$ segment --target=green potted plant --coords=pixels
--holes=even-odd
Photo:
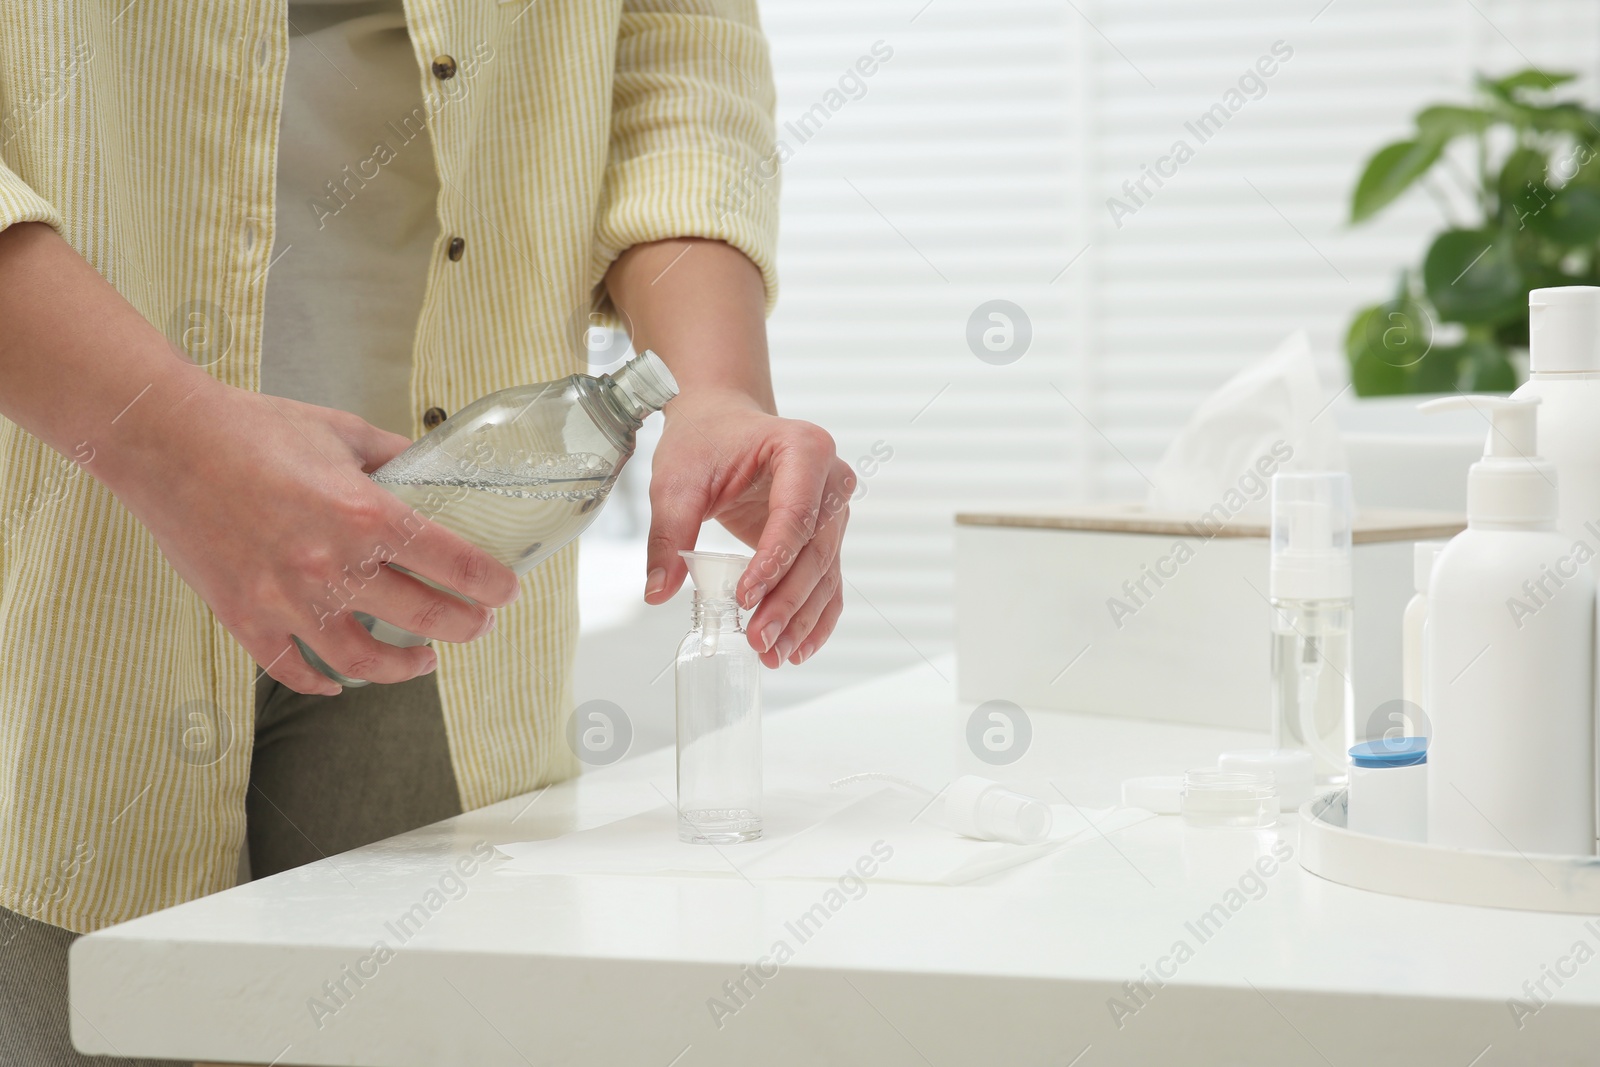
[[[1444,196],[1438,197],[1451,226],[1433,239],[1419,270],[1403,270],[1393,298],[1355,313],[1345,342],[1352,384],[1359,396],[1466,391],[1509,391],[1519,384],[1514,354],[1528,345],[1527,291],[1548,286],[1600,283],[1600,114],[1574,99],[1556,99],[1556,90],[1576,76],[1530,69],[1496,80],[1480,76],[1474,105],[1430,105],[1415,115],[1415,136],[1380,147],[1367,163],[1351,197],[1351,223],[1367,222],[1420,180],[1437,195],[1437,182],[1452,181],[1472,200],[1474,218],[1458,219]],[[1471,173],[1446,151],[1462,138],[1471,143],[1476,173]],[[1435,335],[1440,324],[1454,324],[1459,339],[1443,344]]]

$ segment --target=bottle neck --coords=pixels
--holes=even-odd
[[[637,429],[648,415],[663,408],[677,393],[677,384],[663,362],[652,352],[646,351],[610,374],[598,376],[602,395],[615,414],[633,429]]]
[[[694,627],[698,629],[741,630],[742,626],[738,605],[735,599],[702,599],[697,593],[692,606],[692,619]]]
[[[1468,525],[1472,530],[1510,532],[1555,532],[1558,528],[1557,519],[1553,517],[1544,517],[1525,519],[1476,518],[1469,516]]]
[[[1541,457],[1531,455],[1525,459],[1501,459],[1486,457],[1471,467],[1468,478],[1467,515],[1469,527],[1481,529],[1521,529],[1544,530],[1553,529],[1559,514],[1558,474],[1553,465]]]
[[[597,379],[599,386],[597,393],[606,413],[622,431],[631,434],[639,429],[650,410],[641,408],[634,399],[628,394],[609,376],[602,376]]]

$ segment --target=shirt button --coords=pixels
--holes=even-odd
[[[463,237],[456,236],[451,238],[448,247],[447,254],[449,259],[453,262],[460,261],[464,253],[465,242]]]
[[[456,74],[457,67],[456,62],[449,54],[441,54],[432,59],[431,70],[435,77],[440,80],[448,80]]]
[[[435,406],[429,408],[424,412],[422,421],[425,429],[432,430],[444,422],[447,418],[447,414],[442,408]]]

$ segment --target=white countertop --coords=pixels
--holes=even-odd
[[[72,948],[73,1041],[85,1052],[255,1063],[385,1065],[706,1064],[993,1064],[1460,1065],[1593,1063],[1600,1059],[1600,920],[1423,903],[1355,890],[1313,877],[1292,860],[1256,881],[1247,874],[1261,856],[1298,847],[1296,818],[1266,833],[1187,830],[1176,817],[1158,817],[970,885],[955,887],[873,882],[802,943],[784,925],[815,905],[831,882],[738,877],[529,876],[480,867],[456,881],[451,867],[487,844],[556,836],[658,806],[675,791],[670,748],[590,773],[577,780],[93,934]],[[977,766],[962,749],[964,719],[942,662],[851,689],[767,718],[768,789],[820,785],[863,770],[897,774],[933,787]],[[1209,764],[1220,749],[1263,744],[1257,735],[1038,711],[1030,751],[1016,765],[987,772],[1088,807],[1115,804],[1121,779]],[[723,989],[784,939],[794,956],[737,1003]],[[1509,1003],[1529,983],[1544,982],[1546,1005],[1518,1020]],[[1125,988],[1159,963],[1171,976],[1162,987]],[[1226,915],[1201,938],[1192,924],[1220,903]],[[711,997],[738,1008],[714,1020]],[[405,913],[422,917],[395,936]]]

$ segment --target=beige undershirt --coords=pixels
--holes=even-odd
[[[438,227],[436,213],[438,182],[424,115],[420,73],[399,0],[353,3],[346,0],[299,0],[288,5],[290,48],[277,162],[276,234],[267,288],[261,391],[356,413],[377,426],[410,436],[414,426],[410,395],[415,328]]]

